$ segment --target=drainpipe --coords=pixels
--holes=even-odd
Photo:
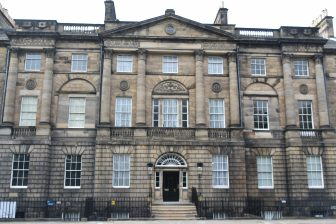
[[[100,77],[100,82],[99,99],[99,106],[98,117],[99,125],[101,122],[101,106],[102,96],[103,74],[103,68],[104,54],[103,50],[104,52],[104,43],[103,39],[101,39],[100,50],[100,65],[99,69]]]
[[[5,102],[4,100],[6,96],[7,83],[8,79],[9,64],[10,60],[10,48],[8,45],[6,48],[6,59],[5,72],[5,76],[3,92],[1,99],[1,106],[2,104],[1,113],[1,123],[3,123],[4,106]]]
[[[238,81],[237,86],[238,84],[238,90],[239,106],[240,128],[243,128],[243,118],[242,107],[241,90],[241,84],[240,79],[241,79],[240,75],[240,71],[239,56],[239,45],[236,45],[236,66]]]

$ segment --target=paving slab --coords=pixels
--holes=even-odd
[[[180,220],[182,221],[176,220],[135,220],[129,221],[131,220],[119,221],[105,221],[71,222],[45,222],[47,221],[35,222],[28,221],[20,222],[2,222],[0,223],[21,224],[58,224],[62,223],[67,224],[86,224],[84,223],[93,224],[336,224],[336,219],[284,219],[282,220],[274,220],[270,221],[264,220]]]

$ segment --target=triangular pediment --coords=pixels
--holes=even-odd
[[[228,32],[213,27],[209,25],[202,24],[176,15],[165,15],[146,20],[129,24],[115,29],[107,30],[101,34],[104,37],[122,36],[129,37],[143,37],[172,38],[195,39],[233,39],[234,35]]]

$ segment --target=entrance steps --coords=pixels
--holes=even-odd
[[[152,206],[152,214],[154,219],[161,220],[194,220],[198,219],[197,217],[197,213],[195,205],[191,203],[153,203]]]

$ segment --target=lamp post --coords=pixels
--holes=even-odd
[[[200,192],[200,188],[201,184],[200,181],[201,183],[201,178],[203,170],[203,164],[202,162],[198,162],[197,164],[197,168],[198,180],[198,187]]]
[[[149,198],[151,201],[152,197],[152,179],[153,167],[153,163],[147,163],[147,172],[149,180]]]

